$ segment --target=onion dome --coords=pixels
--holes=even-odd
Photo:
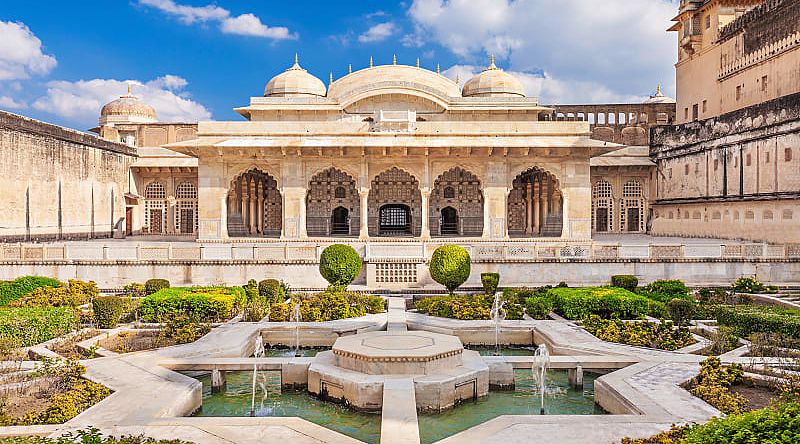
[[[661,84],[659,83],[655,94],[650,96],[649,98],[642,103],[647,104],[668,103],[672,104],[676,103],[676,100],[670,97],[664,95],[661,90]]]
[[[135,96],[132,95],[130,85],[128,85],[128,93],[102,107],[100,117],[100,124],[104,125],[108,123],[148,123],[157,121],[157,115],[155,109],[151,106],[141,101]]]
[[[495,66],[494,56],[491,56],[490,65],[480,73],[476,75],[466,82],[461,93],[465,97],[491,97],[514,96],[525,97],[524,89],[520,81],[512,75]]]
[[[295,60],[294,65],[282,73],[272,78],[268,83],[265,89],[264,96],[267,97],[275,96],[279,97],[286,96],[319,96],[324,97],[326,94],[326,87],[322,81],[309,73],[299,65],[297,55],[295,55]]]

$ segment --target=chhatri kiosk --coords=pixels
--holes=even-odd
[[[440,74],[415,66],[396,65],[374,66],[351,73],[327,85],[296,64],[270,80],[262,97],[252,97],[249,106],[235,109],[248,120],[240,122],[199,122],[196,139],[169,144],[165,147],[198,158],[199,240],[284,241],[318,239],[400,240],[410,242],[440,238],[455,239],[460,243],[530,239],[573,241],[591,239],[591,205],[590,158],[616,149],[620,146],[590,138],[589,122],[544,120],[553,110],[539,105],[536,98],[525,96],[521,82],[492,63],[462,86]]]

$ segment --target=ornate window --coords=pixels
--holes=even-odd
[[[623,185],[623,194],[620,205],[620,230],[630,232],[645,232],[644,201],[642,186],[638,180],[630,180]]]
[[[197,215],[198,211],[197,190],[196,186],[190,182],[182,182],[176,188],[176,205],[174,217],[175,231],[182,234],[191,234],[197,232],[197,227],[198,219]]]
[[[613,213],[614,209],[613,198],[613,190],[612,185],[607,181],[602,179],[594,184],[592,195],[592,226],[596,232],[604,232],[613,231]]]
[[[145,189],[145,214],[143,231],[153,234],[161,234],[165,233],[166,225],[166,189],[162,182],[151,182]]]
[[[455,198],[455,191],[453,187],[446,187],[443,192],[443,195],[445,199],[451,199]]]

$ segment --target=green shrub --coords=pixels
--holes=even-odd
[[[534,319],[546,319],[553,308],[553,301],[545,297],[533,296],[525,299],[525,306],[527,314]]]
[[[663,304],[620,288],[610,287],[585,287],[583,288],[553,288],[548,291],[547,296],[553,301],[554,311],[568,319],[576,320],[586,318],[592,315],[598,315],[603,318],[630,319],[635,319],[653,312],[665,310]]]
[[[106,297],[98,297],[92,300],[93,316],[95,325],[101,329],[110,329],[116,327],[121,317],[124,313],[127,307],[127,301],[117,296],[108,296]]]
[[[485,294],[493,296],[496,292],[499,284],[500,274],[498,273],[481,273],[481,280],[483,288],[484,288]]]
[[[664,322],[660,323],[643,321],[625,322],[618,320],[604,320],[597,316],[591,316],[583,321],[583,326],[587,331],[600,339],[605,341],[672,351],[697,343],[686,327],[673,328],[672,322]]]
[[[738,293],[745,293],[754,294],[763,293],[767,291],[767,287],[761,282],[754,277],[740,277],[731,285],[731,290]]]
[[[76,325],[77,321],[74,310],[67,307],[21,307],[19,308],[8,308],[0,310],[0,338],[18,343],[21,346],[32,346],[44,342],[72,331]]]
[[[155,293],[162,289],[166,288],[170,288],[170,282],[165,279],[150,279],[145,282],[145,294],[150,295]]]
[[[472,296],[466,295],[451,296],[437,296],[424,298],[415,303],[415,308],[421,313],[439,317],[463,320],[491,320],[491,311],[495,297],[486,295],[476,295]],[[501,299],[505,302],[503,307],[506,312],[506,319],[513,320],[522,319],[524,308],[516,294],[505,292]]]
[[[638,277],[631,275],[615,275],[611,277],[611,285],[614,287],[622,288],[632,292],[638,287]]]
[[[689,290],[683,282],[679,280],[657,280],[639,289],[637,293],[665,304],[675,298],[689,300],[693,300]]]
[[[295,303],[300,303],[301,322],[320,322],[364,316],[368,313],[373,314],[385,311],[386,300],[378,296],[349,292],[327,290],[321,293],[296,295],[289,303],[278,303],[270,305],[269,318],[270,322],[287,322],[291,320],[291,316]]]
[[[20,307],[30,307],[63,306],[76,307],[86,304],[99,295],[99,291],[93,281],[87,282],[76,280],[69,280],[67,284],[56,287],[50,287],[46,286],[37,288],[27,295],[10,303],[9,306]]]
[[[123,286],[123,294],[129,297],[137,297],[137,298],[146,296],[146,292],[145,285],[140,283],[136,283],[134,282]]]
[[[433,253],[429,267],[430,273],[434,281],[446,287],[451,294],[468,279],[471,271],[471,259],[467,250],[462,247],[455,245],[444,245],[437,248]]]
[[[794,444],[800,442],[800,403],[787,403],[741,414],[732,415],[722,418],[715,418],[705,425],[693,427],[688,433],[685,442],[689,444],[706,444],[729,443],[733,444],[758,443],[781,444]]]
[[[286,297],[285,289],[283,284],[277,280],[273,279],[268,279],[258,282],[258,291],[260,296],[265,302],[269,304],[283,302]]]
[[[192,444],[192,443],[179,440],[158,440],[142,436],[134,436],[110,437],[102,435],[97,428],[90,428],[88,429],[67,433],[56,439],[29,435],[27,436],[5,437],[0,437],[0,444]]]
[[[746,337],[753,333],[759,332],[770,333],[779,333],[795,339],[800,339],[800,310],[770,306],[748,305],[721,305],[715,308],[716,319],[720,325],[732,327],[739,336]]]
[[[161,331],[161,335],[166,338],[173,339],[178,344],[184,344],[193,342],[209,332],[212,328],[206,323],[199,323],[185,315],[178,315],[168,319],[164,324]]]
[[[24,276],[11,281],[6,281],[0,282],[0,306],[6,305],[15,300],[27,295],[36,289],[42,287],[56,287],[60,286],[60,282],[52,278],[36,276]]]
[[[738,363],[722,367],[719,357],[711,356],[702,362],[699,376],[695,380],[695,386],[690,389],[690,393],[704,400],[722,412],[728,414],[735,414],[742,413],[747,404],[747,400],[742,395],[731,392],[729,388],[733,385],[742,382],[744,371]]]
[[[363,263],[361,258],[353,247],[336,243],[325,248],[321,254],[319,269],[320,273],[332,286],[345,288],[353,282],[360,274]]]
[[[683,325],[687,323],[691,320],[694,313],[696,304],[692,301],[676,298],[674,298],[666,304],[666,307],[671,319],[679,325]]]
[[[243,287],[177,287],[161,289],[157,292],[146,297],[140,305],[141,318],[146,322],[163,322],[176,316],[183,315],[195,322],[202,323],[224,321],[234,316],[244,308],[246,301],[246,297]]]

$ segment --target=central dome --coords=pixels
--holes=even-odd
[[[299,65],[297,56],[296,54],[294,65],[282,73],[272,78],[265,87],[264,97],[307,96],[317,96],[324,97],[326,94],[326,87],[322,81],[309,73]]]
[[[141,101],[135,96],[131,95],[130,84],[128,88],[128,93],[111,102],[108,103],[102,107],[100,115],[100,124],[103,125],[109,123],[148,123],[157,121],[157,115],[155,109],[151,106]]]
[[[510,96],[525,97],[524,88],[520,81],[512,75],[507,73],[495,65],[493,55],[489,66],[466,82],[461,93],[465,97],[497,97]]]

